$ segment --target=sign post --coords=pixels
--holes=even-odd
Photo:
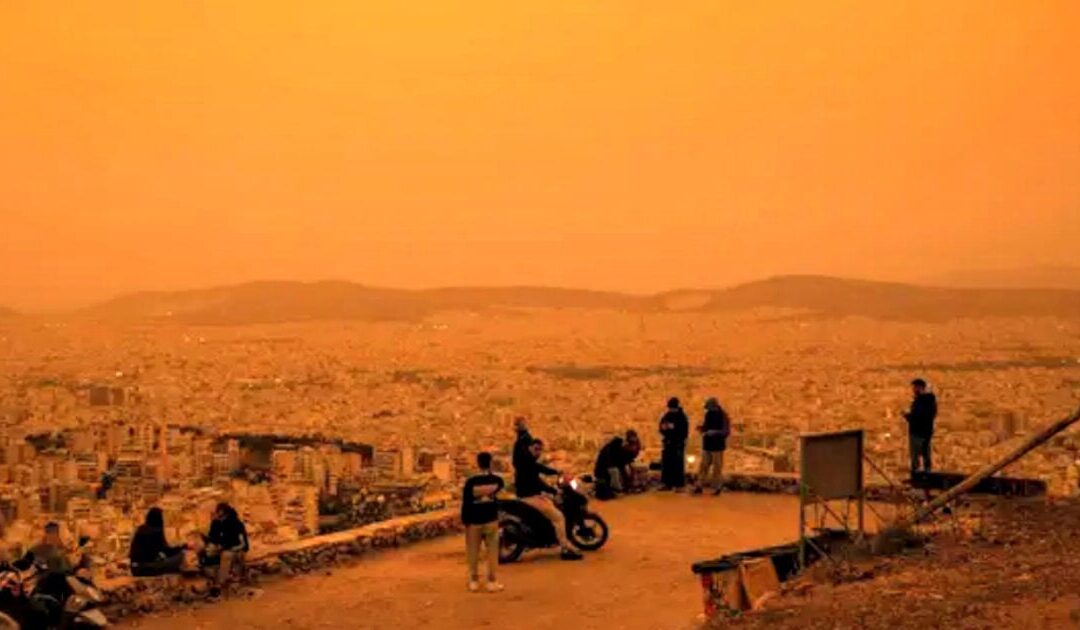
[[[857,510],[856,527],[860,535],[864,533],[864,512],[865,500],[863,466],[864,440],[864,431],[860,429],[838,432],[807,434],[800,435],[800,497],[799,520],[799,563],[804,569],[807,564],[806,547],[815,545],[808,534],[807,509],[812,506],[820,506],[840,524],[850,534],[851,530],[847,515],[842,518],[828,506],[830,501],[844,500],[848,502],[855,501]],[[814,549],[820,553],[825,554],[822,549]]]

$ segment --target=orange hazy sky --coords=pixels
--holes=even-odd
[[[955,269],[1080,262],[1080,1],[672,1],[590,0],[371,2],[344,0],[311,2],[159,0],[70,2],[3,0],[0,11],[0,304],[32,308],[64,307],[135,289],[192,287],[256,279],[349,279],[377,285],[538,284],[645,291],[685,286],[716,286],[777,273],[799,272],[904,279]]]

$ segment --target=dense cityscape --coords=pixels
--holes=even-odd
[[[550,444],[548,457],[563,470],[588,471],[600,445],[631,427],[644,437],[641,465],[659,459],[655,422],[668,395],[680,395],[694,420],[706,396],[718,395],[735,422],[729,470],[793,472],[799,432],[866,427],[871,458],[895,480],[905,476],[907,381],[916,374],[927,377],[939,396],[941,411],[935,449],[938,469],[969,472],[1008,449],[1016,439],[1076,404],[1080,374],[1080,329],[1075,321],[1046,318],[963,320],[932,324],[801,317],[770,310],[727,315],[507,310],[497,315],[446,314],[417,323],[316,323],[198,328],[167,324],[125,325],[79,321],[11,320],[0,326],[2,443],[0,454],[0,513],[9,554],[36,540],[44,521],[59,521],[69,537],[89,536],[107,574],[121,571],[132,531],[150,505],[163,508],[169,540],[182,541],[207,528],[214,503],[227,499],[240,510],[256,547],[445,506],[452,500],[478,449],[495,452],[497,470],[507,471],[512,419],[521,414]],[[1055,494],[1076,495],[1080,437],[1070,431],[1009,471],[1046,479]]]

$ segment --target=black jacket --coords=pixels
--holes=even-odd
[[[522,458],[515,467],[515,491],[519,499],[538,495],[543,493],[554,494],[558,491],[542,480],[541,475],[556,475],[557,471],[537,461],[527,450]]]
[[[132,564],[139,564],[157,561],[181,552],[184,547],[168,545],[162,529],[143,524],[138,527],[133,536],[129,553],[129,559]]]
[[[660,430],[663,437],[663,442],[665,447],[675,447],[684,446],[687,440],[689,433],[689,421],[684,411],[681,409],[669,409],[661,419],[660,424],[671,423],[673,428]]]
[[[208,543],[217,545],[225,550],[236,550],[249,551],[249,544],[246,529],[242,521],[238,518],[228,518],[221,520],[216,519],[211,522],[209,534],[206,539]]]
[[[617,468],[621,470],[630,463],[624,447],[624,440],[620,437],[616,437],[607,443],[600,451],[594,466],[594,476],[600,478],[606,478],[608,469]]]
[[[711,409],[706,411],[702,427],[703,431],[703,450],[710,452],[722,451],[726,449],[726,441],[730,433],[730,421],[725,411],[721,408]],[[707,432],[717,432],[712,435]]]
[[[528,460],[532,459],[532,455],[529,451],[533,438],[527,429],[522,429],[517,432],[517,436],[514,443],[512,453],[512,466],[516,469]]]
[[[916,396],[913,400],[910,410],[905,416],[909,426],[909,435],[913,437],[926,438],[932,437],[934,429],[934,423],[937,413],[936,396],[929,391]]]

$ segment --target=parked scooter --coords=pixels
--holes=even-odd
[[[514,499],[499,502],[499,516],[500,542],[499,559],[501,563],[516,562],[526,550],[555,547],[559,545],[552,522],[536,509],[521,500]],[[574,547],[583,551],[594,551],[600,549],[607,541],[609,534],[608,526],[599,515],[588,510],[588,499],[584,493],[584,485],[592,482],[592,477],[587,475],[579,478],[563,477],[559,483],[555,503],[564,516],[567,538]]]
[[[32,556],[14,564],[7,563],[0,565],[0,629],[89,630],[108,627],[108,620],[100,609],[106,598],[89,578],[72,575],[51,575],[45,572],[44,567],[35,565]]]

